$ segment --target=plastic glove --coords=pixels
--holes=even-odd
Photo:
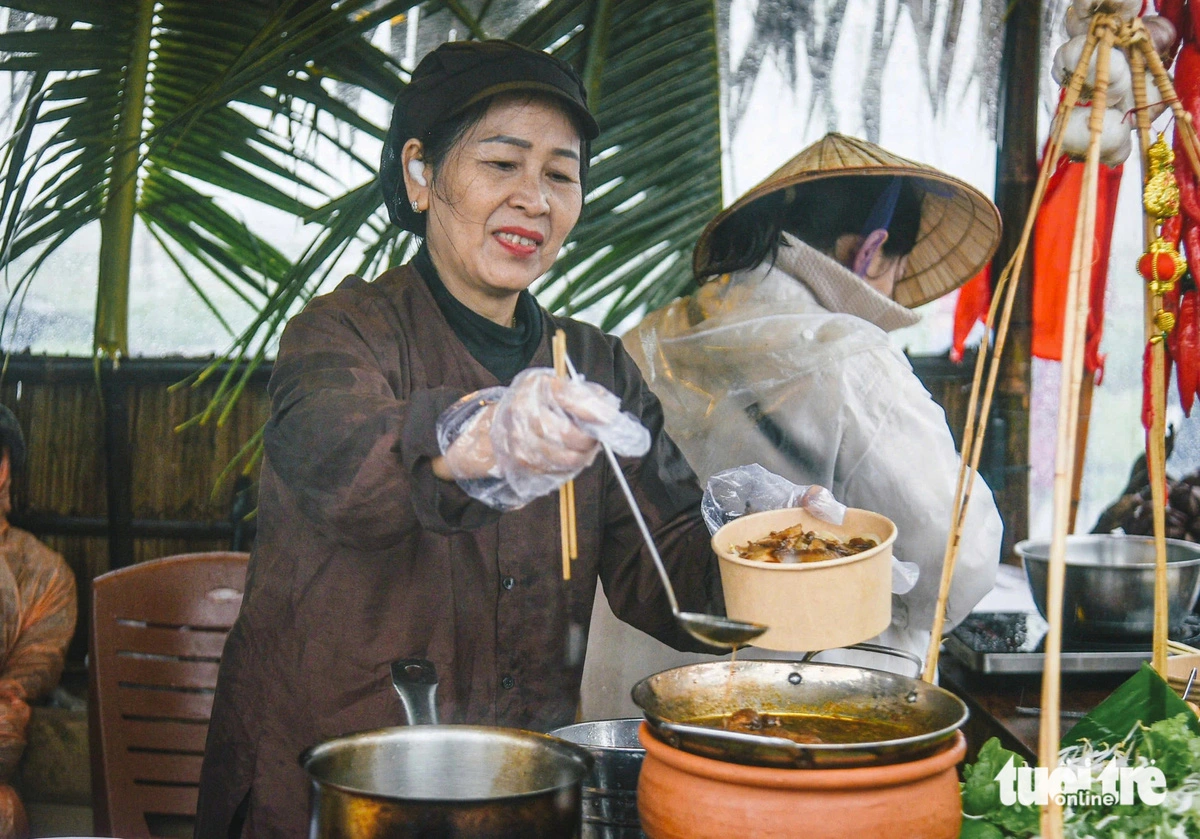
[[[496,406],[506,391],[506,387],[494,387],[478,391],[461,398],[445,410],[438,419],[436,428],[439,445],[449,470],[458,482],[499,477],[490,435],[491,425]]]
[[[745,514],[792,507],[802,507],[816,517],[834,524],[841,524],[847,508],[837,501],[829,490],[818,485],[797,485],[755,463],[722,471],[710,477],[702,501],[702,512],[710,533],[714,534],[721,526]]]
[[[892,573],[892,583],[891,594],[902,595],[909,593],[915,586],[919,579],[920,567],[917,563],[903,561],[893,555],[891,567]]]
[[[581,428],[576,417],[585,416],[590,420],[604,422],[620,415],[619,405],[610,405],[604,399],[608,392],[597,386],[555,377],[551,371],[543,368],[523,371],[516,377],[497,407],[491,430],[492,441],[498,466],[510,485],[529,484],[533,498],[551,491],[592,463],[601,448],[596,437]]]
[[[617,453],[628,456],[642,456],[650,448],[650,434],[633,415],[621,411],[619,398],[602,387],[579,378],[562,380],[547,368],[532,368],[517,375],[496,409],[491,434],[497,464],[505,481],[523,503],[549,493],[577,475],[594,461],[603,440]]]
[[[639,457],[649,449],[649,432],[630,414],[621,411],[619,398],[602,387],[580,379],[559,379],[548,368],[533,368],[518,374],[508,388],[492,388],[469,395],[446,410],[438,422],[438,440],[451,473],[468,494],[499,510],[515,509],[561,486],[593,462],[603,439],[619,454]]]

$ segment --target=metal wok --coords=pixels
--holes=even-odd
[[[965,704],[950,692],[922,681],[882,671],[844,665],[778,661],[742,661],[732,665],[723,661],[677,667],[645,678],[632,689],[632,700],[642,709],[654,735],[675,748],[723,761],[786,768],[837,768],[896,763],[919,759],[945,748],[969,716]],[[884,720],[892,724],[896,736],[869,742],[832,742],[804,744],[777,737],[726,730],[697,723],[713,721],[747,707],[762,713],[832,718],[850,723]]]

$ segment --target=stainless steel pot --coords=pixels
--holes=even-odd
[[[592,757],[579,746],[535,732],[483,726],[437,725],[434,701],[437,679],[432,662],[407,659],[392,665],[392,677],[411,725],[358,733],[325,742],[307,750],[299,760],[313,783],[309,839],[400,839],[434,837],[441,839],[520,839],[525,836],[577,838],[580,824],[582,781],[592,767]]]
[[[1155,559],[1154,542],[1150,536],[1108,535],[1067,536],[1063,604],[1063,636],[1079,640],[1131,642],[1149,642],[1153,634]],[[1171,634],[1178,633],[1200,594],[1200,544],[1167,538],[1168,623]],[[1017,544],[1015,549],[1022,558],[1032,595],[1039,612],[1046,618],[1046,592],[1050,543],[1045,541],[1026,540]]]
[[[594,766],[584,783],[581,839],[643,839],[637,808],[637,785],[645,752],[638,740],[637,734],[642,718],[584,722],[551,731],[551,735],[584,747],[594,759]]]
[[[916,760],[946,747],[969,716],[965,704],[950,692],[920,680],[882,671],[843,665],[779,661],[718,661],[675,668],[650,676],[634,686],[632,695],[655,735],[675,748],[716,759],[752,765],[791,768],[855,767]],[[715,720],[746,708],[765,713],[837,718],[851,723],[884,720],[892,724],[898,736],[867,742],[831,742],[803,744],[777,737],[731,731],[716,727]]]

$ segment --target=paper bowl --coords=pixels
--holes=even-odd
[[[842,525],[833,525],[815,518],[802,509],[792,508],[745,515],[725,525],[711,538],[714,551],[718,556],[727,614],[731,618],[756,622],[770,627],[753,645],[773,650],[806,651],[838,648],[865,641],[880,634],[891,623],[892,547],[897,533],[894,523],[884,516],[864,510],[849,508]],[[875,548],[847,557],[811,563],[781,564],[742,559],[735,548],[800,523],[808,529],[832,535],[844,541],[856,536],[868,536],[880,542]]]

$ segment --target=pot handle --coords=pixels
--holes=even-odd
[[[405,713],[407,725],[431,725],[438,723],[435,699],[438,679],[435,665],[430,661],[422,659],[402,659],[391,664],[392,684],[399,695]]]
[[[888,655],[907,660],[917,668],[914,678],[919,678],[924,669],[924,660],[910,651],[872,643],[863,642],[846,646],[840,649],[856,650],[879,654]],[[827,650],[817,650],[808,652],[803,656],[802,661],[808,662]]]

